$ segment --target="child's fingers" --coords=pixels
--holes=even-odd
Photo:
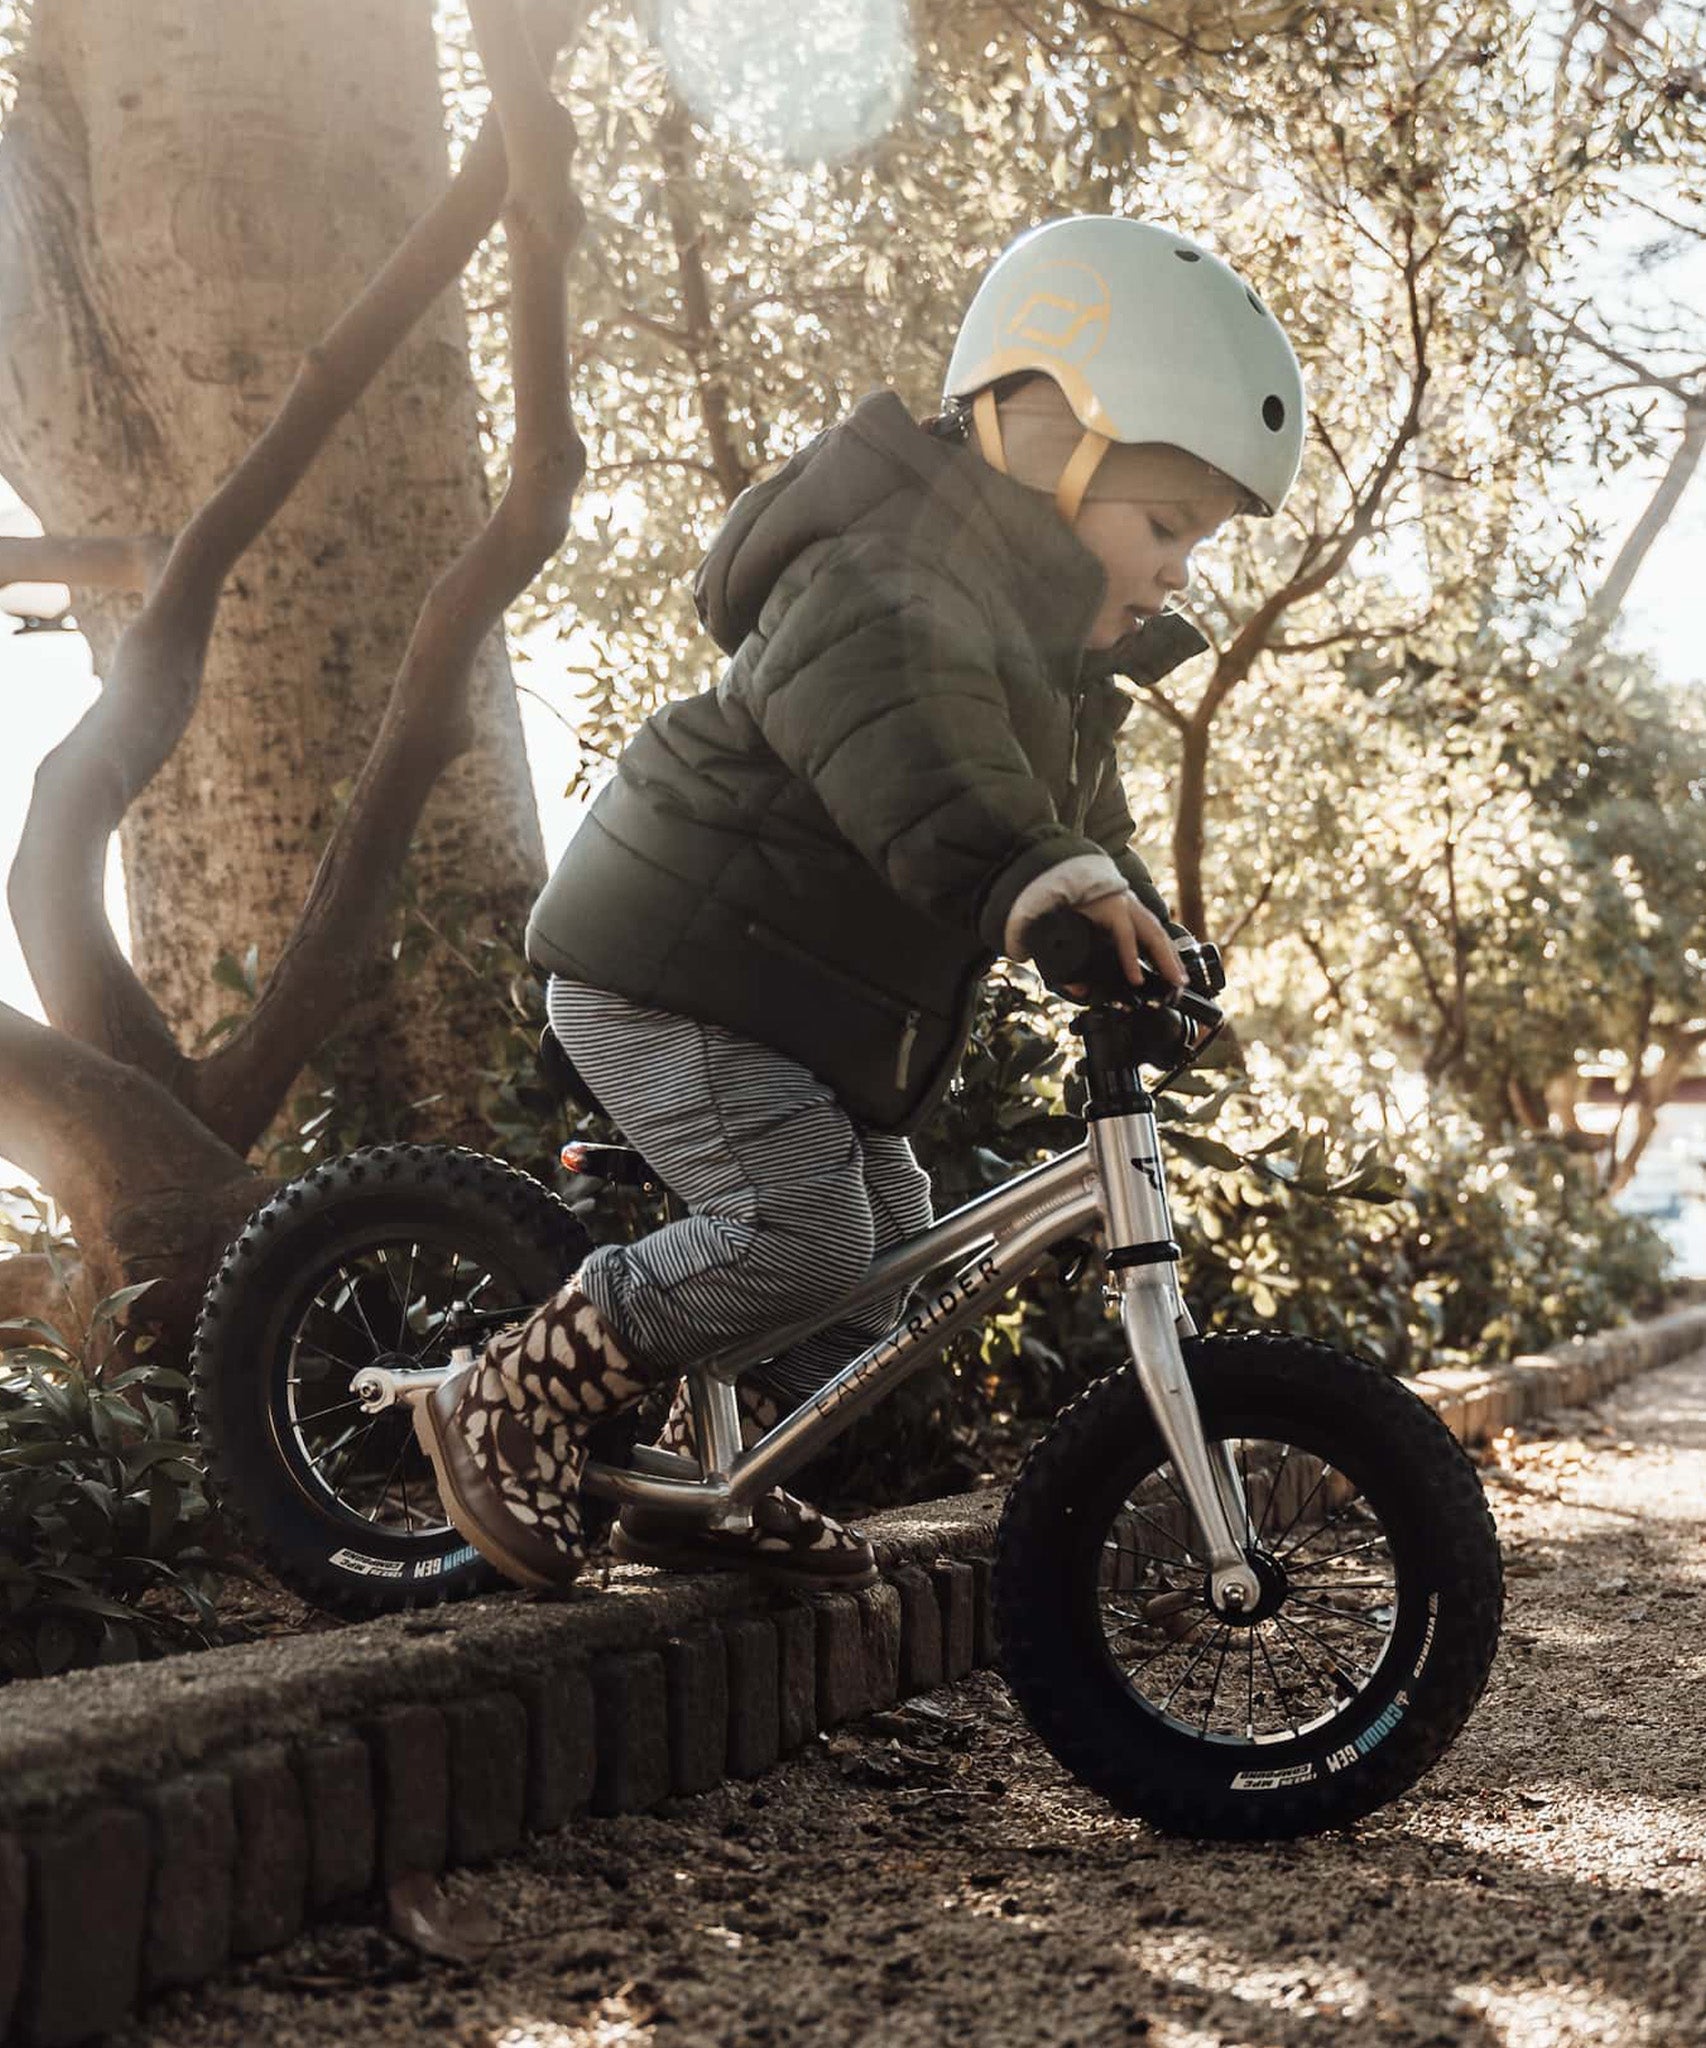
[[[1128,976],[1135,983],[1142,978],[1142,962],[1135,959],[1137,943],[1141,941],[1142,947],[1164,977],[1176,988],[1184,988],[1189,980],[1183,963],[1164,925],[1133,896],[1127,896],[1132,915],[1134,960],[1124,962]]]
[[[1128,981],[1134,984],[1140,983],[1144,973],[1144,964],[1138,941],[1137,928],[1133,919],[1128,916],[1114,920],[1112,933],[1123,971]],[[1141,911],[1134,897],[1123,899],[1122,906],[1130,911]]]
[[[1149,911],[1131,891],[1103,896],[1078,906],[1081,915],[1099,926],[1114,943],[1126,979],[1134,985],[1141,984],[1145,973],[1145,954],[1175,988],[1187,985],[1187,975],[1163,923]]]

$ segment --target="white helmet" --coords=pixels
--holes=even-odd
[[[983,278],[967,312],[948,367],[945,397],[977,396],[979,435],[997,467],[1003,467],[990,385],[1018,371],[1043,372],[1061,388],[1087,437],[1071,467],[1081,473],[1077,495],[1109,442],[1171,445],[1221,470],[1248,495],[1249,509],[1270,517],[1284,500],[1298,472],[1306,422],[1304,388],[1296,356],[1272,314],[1224,261],[1177,232],[1121,216],[1080,215],[1049,222],[1022,235],[1003,252]]]

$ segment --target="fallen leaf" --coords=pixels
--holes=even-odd
[[[479,1899],[451,1900],[445,1895],[436,1879],[426,1873],[409,1873],[392,1881],[387,1889],[389,1927],[395,1936],[421,1953],[450,1962],[473,1963],[484,1958],[497,1943],[501,1931],[494,1915]]]

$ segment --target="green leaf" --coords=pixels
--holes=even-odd
[[[149,1488],[148,1550],[157,1557],[164,1553],[179,1519],[182,1497],[179,1487],[163,1474],[156,1471],[151,1478]]]
[[[1174,1125],[1163,1127],[1162,1134],[1168,1145],[1199,1165],[1221,1171],[1236,1171],[1246,1163],[1242,1156],[1230,1147],[1199,1132],[1184,1130]]]
[[[1328,1151],[1326,1138],[1319,1134],[1312,1134],[1305,1142],[1298,1163],[1296,1179],[1298,1185],[1306,1191],[1314,1193],[1325,1192],[1328,1185],[1327,1165]]]
[[[152,1390],[188,1391],[190,1382],[187,1376],[145,1361],[126,1368],[119,1373],[103,1379],[103,1385],[111,1392],[121,1392],[139,1382],[145,1382]]]
[[[67,1669],[76,1658],[80,1642],[79,1631],[61,1615],[49,1612],[39,1623],[35,1631],[34,1644],[36,1662],[42,1677],[53,1676]]]
[[[140,1644],[136,1629],[131,1623],[108,1618],[103,1621],[98,1658],[101,1665],[129,1664],[138,1661],[140,1654]]]
[[[106,1296],[95,1306],[92,1316],[92,1324],[118,1323],[131,1303],[160,1283],[158,1277],[127,1285]]]
[[[70,1355],[73,1351],[73,1347],[55,1326],[41,1319],[27,1316],[7,1319],[0,1323],[0,1331],[23,1331],[40,1337],[51,1350],[59,1354]],[[0,1364],[4,1359],[4,1354],[0,1352]]]
[[[138,1618],[134,1610],[114,1600],[76,1587],[53,1596],[49,1604],[56,1609],[105,1617],[133,1624]]]

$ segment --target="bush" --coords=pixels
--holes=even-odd
[[[151,1360],[151,1340],[124,1327],[129,1307],[151,1281],[103,1299],[76,1345],[50,1324],[27,1318],[4,1326],[33,1340],[0,1353],[0,1680],[50,1675],[80,1665],[121,1662],[208,1642],[214,1623],[213,1587],[219,1571],[204,1548],[211,1512],[197,1455],[183,1439],[185,1378]]]
[[[1335,1148],[1324,1128],[1298,1129],[1285,1101],[1253,1104],[1241,1078],[1201,1073],[1158,1104],[1183,1255],[1180,1281],[1199,1325],[1272,1327],[1358,1351],[1402,1374],[1546,1347],[1660,1306],[1668,1248],[1651,1227],[1615,1212],[1580,1155],[1548,1140],[1491,1145],[1469,1120],[1436,1120],[1409,1134],[1391,1161],[1363,1140]],[[993,1318],[852,1429],[804,1478],[829,1497],[872,1507],[1004,1476],[1037,1427],[1126,1354],[1093,1269],[1074,1287],[1045,1267]],[[1056,1012],[1026,984],[997,974],[986,986],[961,1078],[917,1146],[936,1183],[939,1214],[1076,1138],[1080,1127],[1067,1114],[1067,1044]]]

